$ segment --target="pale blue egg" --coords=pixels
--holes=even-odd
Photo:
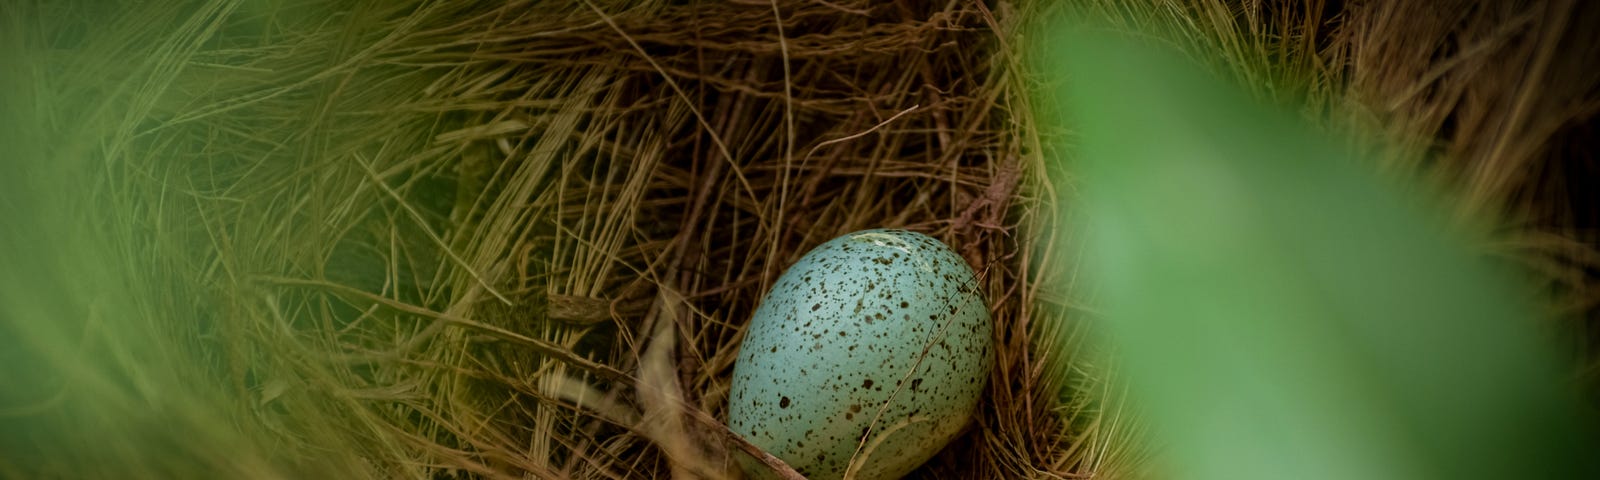
[[[842,479],[854,455],[858,457],[857,480],[898,479],[934,455],[969,423],[994,362],[992,322],[971,267],[945,244],[926,235],[903,230],[869,230],[843,235],[814,248],[783,274],[762,301],[747,329],[734,370],[728,418],[733,430],[813,479]]]

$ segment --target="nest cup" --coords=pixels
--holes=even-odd
[[[1140,430],[1085,335],[1091,315],[1072,301],[1074,248],[1059,232],[1072,182],[1051,146],[1071,137],[1035,117],[1051,114],[1033,101],[1052,84],[1027,67],[1042,20],[1061,12],[1038,2],[419,2],[155,2],[135,7],[69,1],[0,9],[0,51],[33,67],[2,80],[34,96],[0,97],[0,113],[20,118],[1,143],[28,146],[36,168],[0,181],[0,212],[40,211],[6,232],[19,246],[60,245],[56,255],[19,259],[17,272],[49,272],[12,281],[6,306],[43,304],[56,322],[6,322],[4,339],[28,347],[0,349],[28,366],[0,411],[0,475],[137,478],[635,478],[736,476],[739,444],[725,429],[732,364],[759,299],[804,252],[844,232],[901,227],[945,241],[972,266],[993,320],[995,359],[974,423],[912,478],[1114,478],[1141,472]],[[1429,1],[1245,8],[1176,0],[1135,12],[1123,2],[1082,2],[1083,14],[1175,25],[1191,51],[1224,52],[1227,70],[1263,95],[1306,99],[1310,116],[1369,126],[1402,147],[1393,157],[1438,159],[1392,169],[1453,179],[1467,210],[1506,212],[1515,258],[1529,260],[1579,325],[1594,324],[1594,208],[1556,172],[1583,168],[1593,116],[1564,107],[1594,105],[1594,84],[1581,61],[1542,54],[1597,30],[1553,28],[1545,18],[1484,2],[1459,26]],[[1433,56],[1439,44],[1489,45],[1462,60]],[[1534,120],[1509,114],[1521,97],[1557,112]],[[1560,35],[1498,36],[1523,22]],[[1591,18],[1600,9],[1569,5],[1569,18]],[[93,225],[60,226],[54,218],[94,219]],[[1510,63],[1548,68],[1449,68]],[[1521,81],[1529,70],[1559,81]],[[1587,343],[1574,356],[1594,365]],[[1525,121],[1499,131],[1501,117]]]

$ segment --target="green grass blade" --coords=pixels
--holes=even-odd
[[[1451,229],[1418,188],[1378,179],[1371,167],[1289,114],[1261,107],[1186,59],[1151,44],[1105,34],[1073,34],[1058,38],[1059,57],[1049,71],[1066,80],[1059,107],[1077,136],[1073,169],[1082,193],[1078,213],[1089,273],[1110,339],[1124,360],[1135,395],[1155,430],[1164,477],[1196,479],[1259,479],[1600,478],[1590,457],[1594,443],[1568,384],[1537,331],[1540,321],[1505,275],[1469,249],[1470,238]]]

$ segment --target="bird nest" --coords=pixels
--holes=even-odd
[[[44,154],[77,159],[104,189],[90,200],[126,220],[98,227],[126,238],[127,316],[148,320],[109,327],[134,353],[111,353],[84,370],[111,439],[146,438],[170,458],[152,461],[143,445],[55,456],[83,441],[71,407],[38,423],[56,430],[2,446],[40,460],[0,467],[67,475],[324,477],[649,478],[668,474],[733,477],[740,444],[724,427],[732,366],[752,313],[778,276],[810,248],[846,232],[887,226],[922,232],[946,242],[973,267],[993,318],[997,362],[971,427],[915,474],[931,478],[1106,478],[1140,471],[1137,430],[1087,343],[1084,312],[1071,301],[1073,250],[1060,228],[1071,185],[1049,147],[1066,136],[1035,120],[1037,93],[1050,84],[1028,67],[1029,36],[1048,9],[1028,2],[591,2],[210,2],[171,2],[123,11],[67,2],[12,12],[51,19],[18,45],[45,45],[42,64],[63,97],[82,97],[63,117],[86,119],[69,129],[45,124],[47,138],[95,138],[95,146],[56,145]],[[1206,2],[1176,2],[1160,14],[1188,20],[1196,49],[1232,45],[1230,37],[1290,53],[1229,51],[1244,78],[1272,94],[1304,94],[1322,114],[1351,112],[1402,139],[1439,137],[1444,90],[1407,98],[1399,87],[1427,72],[1379,70],[1400,32],[1378,32],[1381,6],[1360,6],[1336,31],[1322,9],[1260,9],[1271,15],[1241,16]],[[1484,205],[1520,205],[1531,182],[1479,182]],[[1382,100],[1413,115],[1371,120],[1369,106]],[[1449,158],[1487,149],[1462,139]],[[1563,286],[1571,292],[1593,287],[1581,275]]]

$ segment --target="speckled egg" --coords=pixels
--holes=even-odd
[[[902,230],[867,230],[841,236],[814,248],[783,274],[760,304],[746,332],[734,370],[730,395],[729,418],[730,428],[812,479],[841,479],[856,455],[859,466],[854,478],[864,480],[899,478],[933,456],[969,422],[993,364],[992,323],[971,267],[945,244],[926,235]],[[756,466],[748,469],[759,479],[769,473]]]

